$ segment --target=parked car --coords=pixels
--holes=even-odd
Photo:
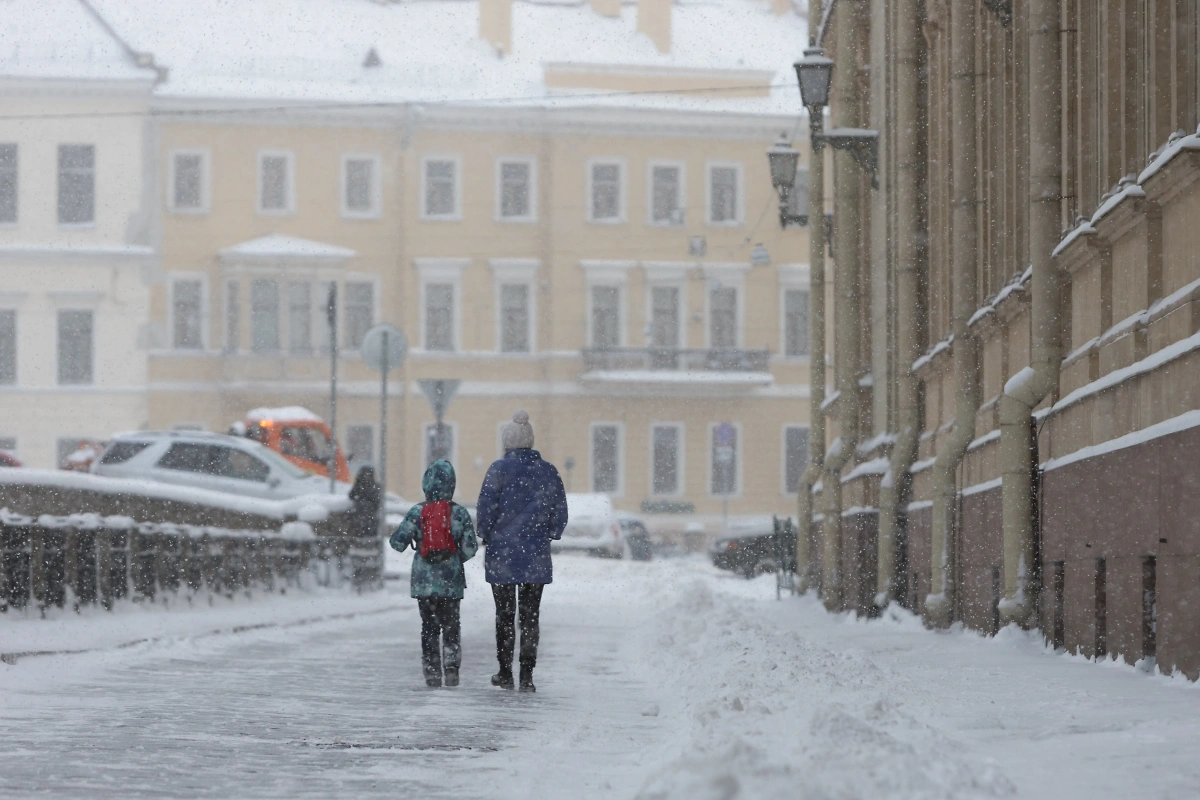
[[[312,474],[328,477],[331,462],[335,463],[336,479],[347,483],[352,480],[346,458],[341,449],[334,446],[328,425],[317,415],[301,406],[275,408],[256,408],[247,413],[246,418],[231,426],[230,433],[251,439],[276,452],[293,464]]]
[[[631,514],[618,514],[618,519],[627,548],[632,559],[642,561],[650,561],[653,555],[652,544],[649,532],[641,519]]]
[[[582,551],[597,555],[619,558],[624,557],[626,549],[625,538],[610,498],[604,494],[567,494],[568,522],[561,540],[552,542],[552,551]]]
[[[22,463],[15,455],[8,451],[0,450],[0,467],[23,467]]]
[[[92,466],[91,471],[97,475],[151,480],[235,494],[280,500],[311,494],[324,494],[329,492],[329,479],[310,474],[268,448],[246,438],[221,434],[189,431],[148,431],[118,435],[112,440]]]
[[[717,539],[709,548],[709,554],[713,564],[720,569],[732,571],[750,578],[765,572],[775,572],[779,567],[780,553],[777,548],[775,531],[771,520],[767,520],[763,523],[748,523],[733,529],[727,535]]]

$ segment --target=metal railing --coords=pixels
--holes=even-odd
[[[242,530],[162,523],[136,523],[128,518],[87,515],[26,517],[2,510],[0,514],[0,612],[35,607],[42,611],[54,607],[99,605],[109,610],[120,599],[151,601],[163,595],[187,596],[205,592],[230,596],[249,591],[284,592],[288,587],[309,585],[346,586],[361,590],[382,586],[384,551],[381,537],[316,536],[305,523],[285,523],[280,530]]]
[[[621,370],[698,371],[731,372],[764,372],[768,370],[771,351],[728,348],[689,349],[683,348],[586,348],[581,351],[586,370]]]

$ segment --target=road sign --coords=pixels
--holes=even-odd
[[[443,380],[423,379],[418,381],[418,385],[429,402],[436,418],[440,421],[462,382],[458,380]]]
[[[388,370],[400,367],[407,356],[408,343],[404,333],[394,326],[387,323],[382,323],[373,327],[366,333],[360,346],[361,355],[365,363],[376,371],[383,371],[385,362]]]

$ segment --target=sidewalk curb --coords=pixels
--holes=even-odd
[[[348,612],[310,617],[283,623],[271,622],[248,625],[240,625],[229,628],[220,628],[182,637],[162,636],[138,639],[107,647],[56,650],[0,652],[0,663],[14,665],[21,659],[39,657],[75,655],[128,649],[144,644],[182,639],[198,639],[224,635],[237,634],[268,629],[285,629],[316,624],[329,621],[349,619],[391,612],[406,607],[399,605],[391,605],[383,608],[357,612]]]

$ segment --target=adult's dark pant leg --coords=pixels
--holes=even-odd
[[[441,624],[439,612],[439,598],[418,598],[418,605],[422,622],[421,637],[423,674],[426,679],[436,678],[440,680],[442,676],[441,649]]]
[[[502,673],[511,673],[514,653],[517,600],[517,585],[492,584],[492,588],[496,612],[496,643],[499,666]]]
[[[522,671],[531,670],[535,667],[540,636],[540,603],[544,586],[543,584],[520,584],[518,596],[521,634],[520,659]]]
[[[460,600],[448,598],[440,601],[439,618],[441,623],[443,655],[443,666],[446,672],[457,672],[461,664],[461,645]]]

